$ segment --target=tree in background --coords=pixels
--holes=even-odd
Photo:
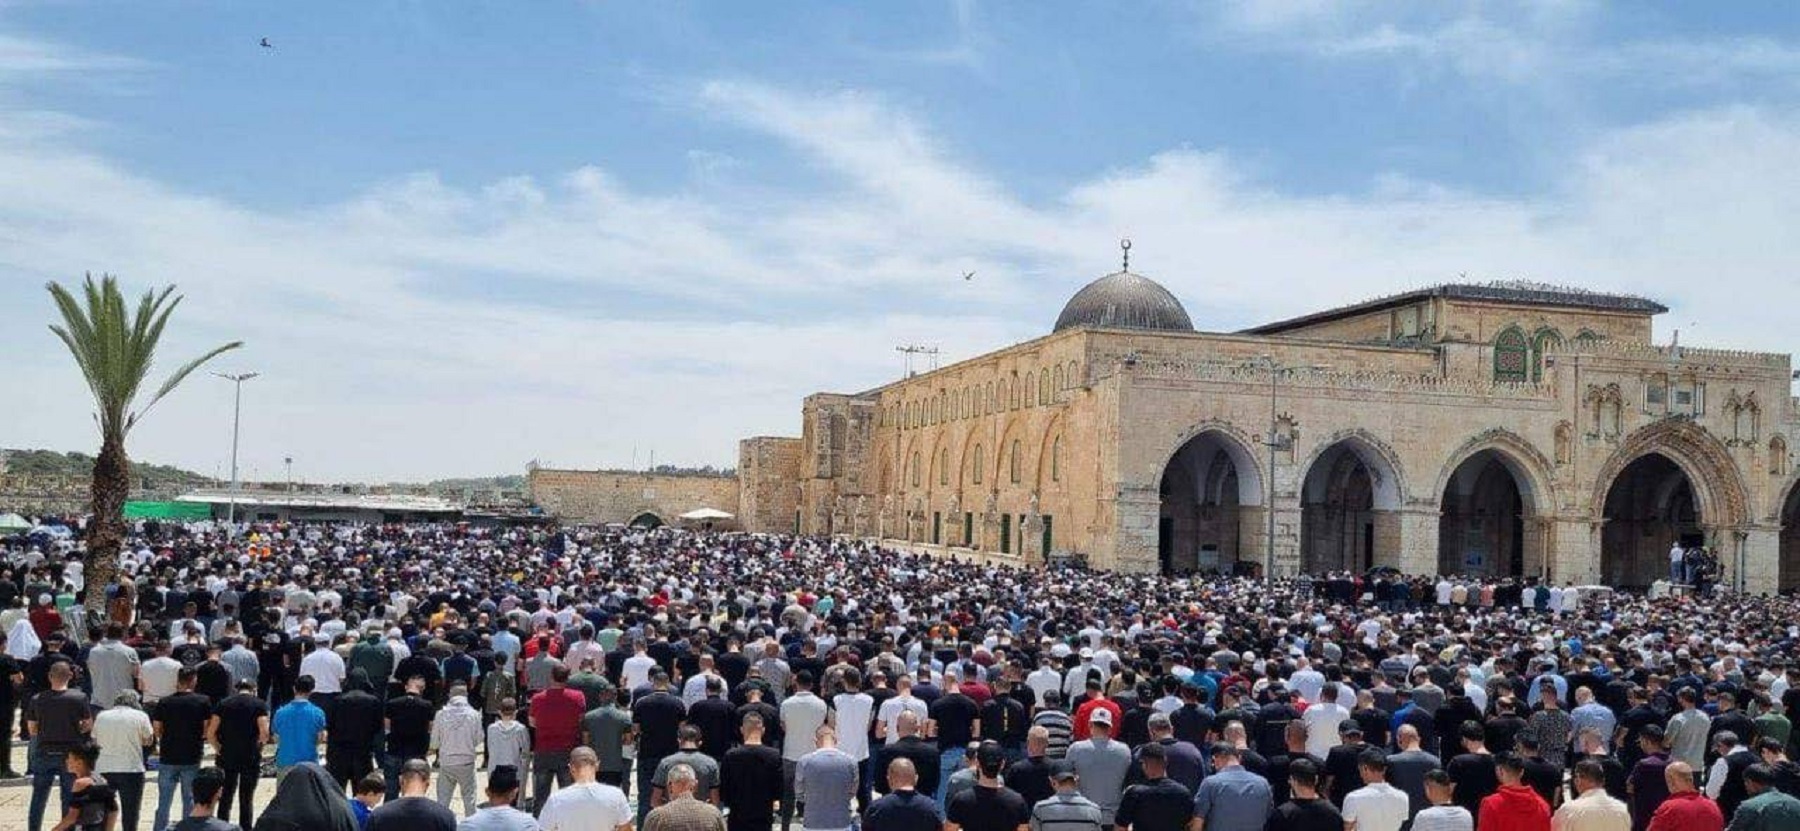
[[[104,609],[106,587],[116,580],[125,529],[123,508],[130,492],[131,470],[124,443],[127,434],[156,403],[178,386],[189,374],[219,354],[242,346],[240,340],[212,349],[173,372],[139,410],[132,407],[153,364],[164,327],[182,299],[173,285],[143,294],[134,310],[129,309],[114,277],[105,275],[97,282],[91,274],[86,277],[81,298],[54,281],[46,285],[61,315],[62,324],[49,327],[70,350],[95,400],[101,447],[93,467],[91,490],[91,520],[87,531],[85,560],[86,606]]]

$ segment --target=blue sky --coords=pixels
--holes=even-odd
[[[632,457],[730,464],[738,435],[797,432],[800,395],[875,386],[899,371],[894,343],[928,340],[956,359],[1045,332],[1066,295],[1115,264],[1117,237],[1133,236],[1137,268],[1171,286],[1203,329],[1226,329],[1453,277],[1524,278],[1649,293],[1669,303],[1686,340],[1787,352],[1800,174],[1800,13],[1791,4],[1344,2],[965,3],[222,4],[0,3],[0,211],[0,303],[27,322],[49,315],[42,282],[109,270],[135,288],[175,281],[190,293],[177,351],[240,336],[251,345],[231,362],[268,373],[246,390],[246,465],[273,477],[284,454],[309,478],[384,478],[513,471],[532,458],[567,466],[629,463]],[[80,448],[93,443],[80,392],[58,347],[35,323],[0,330],[43,404],[0,412],[0,444]],[[196,380],[136,435],[134,455],[211,471],[223,464],[223,384]]]

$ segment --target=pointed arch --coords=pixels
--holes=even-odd
[[[1700,514],[1706,524],[1715,527],[1735,527],[1752,521],[1750,499],[1740,470],[1723,443],[1688,418],[1675,417],[1660,420],[1631,434],[1596,472],[1590,504],[1596,519],[1603,519],[1606,500],[1613,484],[1625,468],[1642,457],[1653,454],[1664,456],[1685,474],[1692,485]]]
[[[1322,439],[1301,465],[1304,496],[1316,496],[1322,499],[1324,495],[1316,489],[1323,487],[1322,477],[1313,475],[1321,461],[1331,461],[1327,457],[1342,452],[1349,452],[1368,469],[1371,477],[1371,494],[1375,510],[1394,510],[1402,506],[1409,491],[1405,483],[1405,473],[1397,455],[1391,447],[1368,431],[1359,428],[1340,431]]]
[[[1444,495],[1458,468],[1475,456],[1491,450],[1519,483],[1522,497],[1528,512],[1534,514],[1548,514],[1555,510],[1553,466],[1550,460],[1526,438],[1504,428],[1495,428],[1476,435],[1452,452],[1437,477],[1434,493],[1441,510]]]

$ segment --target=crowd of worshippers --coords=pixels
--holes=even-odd
[[[40,831],[56,790],[62,828],[138,830],[148,780],[158,788],[152,831],[251,829],[504,829],[694,831],[849,831],[1191,831],[1701,830],[1800,829],[1800,778],[1789,714],[1800,704],[1800,605],[1793,597],[1605,595],[1543,607],[1506,594],[1458,603],[1439,578],[1397,578],[1435,591],[1378,601],[1373,583],[1115,574],[1074,568],[1022,569],[905,554],[850,540],[580,528],[480,529],[463,525],[219,524],[138,525],[101,611],[44,598],[78,552],[10,546],[6,654],[0,658],[0,734],[28,739],[29,831]],[[274,795],[253,819],[253,794],[271,774]]]

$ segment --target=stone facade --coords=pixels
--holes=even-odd
[[[804,454],[804,440],[788,437],[751,437],[739,442],[738,476],[740,492],[738,516],[745,527],[759,530],[791,532],[796,528],[802,478],[800,468]]]
[[[570,522],[593,523],[633,523],[653,516],[656,524],[674,524],[680,515],[703,507],[737,513],[740,501],[738,477],[691,474],[653,474],[649,473],[532,468],[527,474],[527,487],[532,502],[554,516]]]
[[[1411,573],[1466,572],[1533,575],[1579,584],[1643,585],[1666,572],[1670,543],[1705,544],[1719,554],[1727,584],[1761,592],[1800,584],[1800,529],[1790,444],[1797,422],[1788,355],[1661,346],[1651,343],[1651,319],[1665,308],[1641,298],[1518,284],[1440,286],[1234,333],[1069,325],[1052,334],[855,395],[819,394],[805,399],[795,487],[803,530],[885,538],[920,546],[1018,556],[1078,555],[1097,566],[1136,571],[1272,567],[1279,573],[1392,566]],[[780,512],[760,511],[752,528],[787,531],[793,522]],[[759,493],[782,493],[779,482],[761,481]]]

